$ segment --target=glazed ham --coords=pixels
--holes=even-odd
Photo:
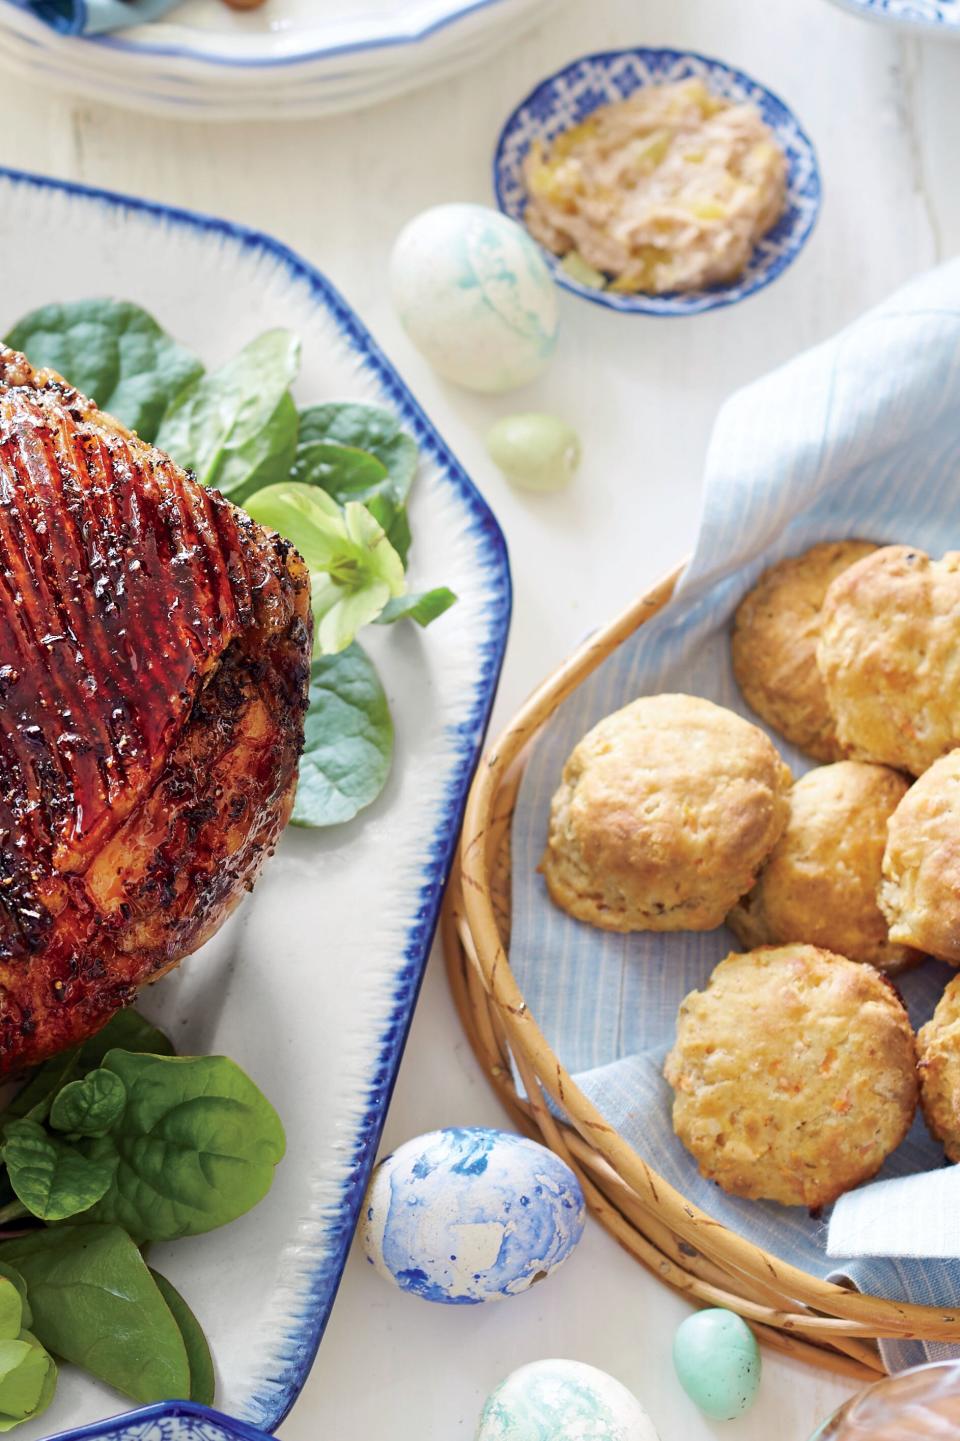
[[[34,371],[24,357],[0,346],[0,1074],[11,1074],[93,1033],[143,985],[162,975],[211,936],[252,883],[290,814],[302,741],[311,645],[308,576],[297,552],[110,418],[53,373]]]

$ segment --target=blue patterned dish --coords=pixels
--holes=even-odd
[[[145,1407],[69,1433],[60,1433],[55,1441],[97,1441],[269,1441],[264,1433],[209,1408],[188,1402],[173,1402]]]
[[[814,146],[795,116],[778,97],[740,71],[708,57],[674,50],[641,48],[595,54],[577,60],[544,81],[512,112],[499,137],[493,164],[494,189],[500,209],[522,223],[526,197],[522,174],[523,159],[535,138],[546,141],[583,120],[599,106],[627,98],[643,85],[672,82],[692,77],[700,77],[713,92],[738,101],[753,101],[786,153],[788,162],[787,206],[776,226],[759,242],[745,274],[733,284],[700,291],[665,295],[623,294],[591,288],[570,279],[554,255],[543,252],[559,284],[576,294],[617,311],[662,316],[690,315],[733,304],[770,284],[796,258],[814,227],[820,207],[821,180]]]
[[[867,19],[891,24],[904,29],[920,30],[943,38],[960,39],[960,0],[831,0],[835,5]]]
[[[212,366],[256,334],[277,325],[297,331],[304,354],[295,393],[302,402],[351,398],[387,406],[419,441],[422,465],[412,500],[414,585],[445,582],[460,596],[456,607],[423,637],[412,626],[364,638],[380,668],[396,720],[396,761],[387,789],[363,817],[327,833],[288,830],[252,896],[200,953],[142,997],[142,1009],[176,1037],[181,1052],[230,1054],[257,1080],[283,1117],[289,1148],[268,1198],[248,1216],[210,1235],[151,1250],[157,1264],[190,1301],[208,1333],[218,1370],[217,1406],[249,1425],[272,1432],[293,1404],[307,1376],[333,1303],[369,1174],[438,916],[466,797],[495,692],[510,616],[510,576],[503,536],[484,501],[362,323],[326,278],[280,243],[260,233],[224,221],[0,168],[0,253],[31,255],[16,285],[0,293],[0,336],[24,313],[44,302],[113,293],[141,304]],[[84,1374],[65,1366],[50,1411],[17,1431],[18,1441],[94,1424],[123,1407],[122,1399]],[[159,1429],[136,1441],[169,1441],[180,1433]],[[62,264],[62,236],[70,235],[71,265]]]

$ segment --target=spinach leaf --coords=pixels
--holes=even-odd
[[[194,356],[173,341],[147,312],[128,302],[103,298],[45,306],[24,317],[8,334],[5,343],[25,353],[35,366],[54,368],[74,386],[147,441],[154,441],[165,413],[189,386],[203,374],[203,366]]]
[[[215,1396],[215,1374],[212,1356],[204,1333],[196,1317],[182,1296],[166,1278],[151,1268],[150,1272],[159,1290],[180,1330],[186,1351],[190,1370],[190,1391],[189,1400],[207,1406],[212,1406]]]
[[[439,587],[427,592],[406,595],[390,600],[375,622],[379,624],[391,624],[403,618],[410,618],[422,627],[426,627],[457,602],[457,596],[446,587]]]
[[[53,1102],[50,1114],[50,1125],[60,1131],[87,1136],[104,1135],[119,1118],[126,1104],[126,1094],[122,1079],[110,1071],[101,1068],[90,1072],[82,1079],[71,1082],[58,1093]]]
[[[77,1140],[76,1147],[92,1163],[109,1165],[113,1178],[109,1189],[84,1218],[93,1221],[122,1225],[137,1242],[169,1240],[202,1233],[234,1220],[257,1204],[269,1189],[285,1148],[284,1132],[274,1108],[241,1069],[227,1058],[214,1056],[175,1058],[140,1055],[117,1050],[108,1053],[103,1065],[122,1079],[127,1097],[124,1112],[107,1135]]]
[[[109,1050],[119,1048],[126,1050],[163,1055],[173,1055],[173,1046],[167,1037],[135,1010],[128,1009],[116,1013],[98,1033],[76,1048],[44,1063],[35,1070],[21,1091],[17,1093],[4,1112],[4,1117],[20,1117],[37,1110],[32,1119],[44,1120],[47,1107],[53,1096],[69,1081],[98,1067]]]
[[[2,1154],[14,1192],[20,1201],[32,1214],[45,1221],[59,1221],[86,1211],[106,1193],[114,1176],[110,1163],[86,1158],[65,1142],[47,1133],[41,1125],[31,1119],[15,1119],[5,1126]]]
[[[406,505],[397,498],[390,477],[380,461],[367,453],[324,441],[299,450],[290,480],[296,484],[315,485],[341,504],[353,500],[361,502],[374,517],[405,565],[411,541]]]
[[[47,1360],[47,1371],[41,1390],[40,1396],[30,1416],[23,1419],[32,1419],[40,1415],[47,1410],[53,1399],[56,1389],[58,1374],[58,1369],[53,1357],[45,1350],[36,1336],[28,1329],[23,1329],[20,1334],[20,1339],[27,1342],[33,1347],[42,1351]],[[0,1429],[7,1430],[12,1429],[11,1425],[1,1425]]]
[[[301,434],[290,478],[292,481],[318,486],[342,504],[351,499],[365,502],[377,494],[396,495],[387,470],[380,460],[365,451],[326,440],[304,445]]]
[[[305,744],[292,819],[295,824],[312,827],[330,826],[349,820],[375,799],[385,784],[391,767],[394,734],[385,693],[371,661],[356,642],[337,655],[319,657],[312,664],[308,711],[305,724]]]
[[[334,654],[345,649],[362,626],[375,619],[391,597],[402,594],[406,587],[402,562],[376,520],[363,505],[349,500],[342,509],[324,490],[293,482],[262,489],[248,499],[246,509],[254,519],[291,540],[307,564],[311,578],[311,603],[315,624],[315,649],[322,654]]]
[[[17,1339],[0,1340],[0,1432],[4,1432],[45,1412],[53,1397],[56,1385],[57,1369],[53,1359],[31,1333],[23,1330]]]
[[[0,1339],[10,1339],[18,1337],[24,1322],[24,1309],[23,1298],[17,1285],[11,1279],[4,1277],[0,1283]]]
[[[189,1399],[190,1367],[181,1333],[135,1244],[120,1227],[97,1225],[66,1226],[41,1229],[30,1235],[0,1245],[0,1259],[17,1267],[27,1282],[34,1317],[33,1328],[41,1343],[51,1352],[79,1366],[135,1400],[145,1403],[167,1399]]]
[[[21,1304],[21,1311],[20,1326],[28,1327],[32,1325],[32,1315],[28,1300],[26,1283],[22,1275],[11,1266],[0,1263],[0,1277],[12,1283],[19,1295]],[[17,1334],[4,1332],[4,1334]]]
[[[221,369],[196,381],[169,411],[156,438],[158,446],[169,453],[179,464],[194,471],[203,484],[216,488],[238,503],[257,488],[288,478],[297,445],[298,413],[288,392],[299,368],[300,342],[291,332],[275,329],[255,339]]]
[[[300,412],[300,431],[291,481],[319,486],[342,504],[351,499],[362,502],[375,517],[403,562],[407,560],[411,539],[405,503],[415,475],[418,459],[417,444],[400,427],[389,411],[356,403],[319,405]]]
[[[399,502],[405,501],[409,494],[417,469],[419,455],[417,443],[404,431],[391,413],[383,408],[357,403],[348,402],[318,405],[301,410],[297,466],[312,446],[325,442],[367,453],[378,460],[388,475],[393,496]],[[294,474],[293,479],[308,479],[330,490],[321,480]],[[365,499],[362,495],[354,494],[352,498]],[[337,499],[343,498],[331,489]]]

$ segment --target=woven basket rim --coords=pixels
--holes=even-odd
[[[468,798],[458,857],[444,909],[442,936],[448,971],[461,1019],[492,1084],[515,1121],[566,1158],[582,1178],[593,1212],[618,1240],[674,1287],[708,1304],[728,1304],[759,1326],[765,1340],[857,1377],[884,1370],[874,1350],[863,1342],[891,1338],[960,1342],[960,1313],[944,1308],[876,1297],[824,1281],[775,1256],[708,1216],[653,1170],[604,1118],[580,1089],[545,1039],[514,977],[496,913],[491,876],[497,852],[509,829],[525,750],[561,703],[620,645],[670,602],[687,562],[677,566],[599,632],[595,633],[535,690],[483,756]],[[544,1096],[561,1106],[568,1124],[557,1123]],[[526,1095],[515,1087],[510,1060],[516,1063]],[[726,1279],[726,1291],[712,1279]]]

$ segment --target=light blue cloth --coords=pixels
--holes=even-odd
[[[159,18],[180,4],[182,0],[13,0],[19,7],[33,14],[59,33],[69,35],[93,35],[129,27]]]
[[[707,457],[703,513],[696,551],[673,603],[613,656],[559,711],[535,749],[526,770],[514,824],[512,964],[530,1008],[561,1058],[608,1119],[653,1167],[702,1209],[774,1253],[818,1275],[846,1276],[865,1292],[955,1307],[960,1303],[960,1261],[830,1258],[825,1254],[826,1222],[797,1209],[730,1198],[704,1179],[671,1130],[669,1089],[660,1074],[682,996],[705,982],[712,968],[737,943],[725,929],[705,934],[607,934],[572,920],[551,904],[536,869],[544,849],[550,800],[570,748],[595,721],[640,694],[679,691],[702,695],[749,716],[730,669],[729,625],[734,607],[764,567],[819,540],[848,537],[915,544],[937,556],[960,545],[960,262],[954,262],[908,286],[832,340],[733,396],[720,412]],[[881,1174],[889,1176],[941,1167],[944,1155],[919,1122]],[[915,1023],[928,1018],[950,971],[933,962],[901,980]],[[943,1352],[914,1343],[884,1343],[887,1365],[898,1368]],[[795,774],[808,769],[811,762],[774,737]]]

